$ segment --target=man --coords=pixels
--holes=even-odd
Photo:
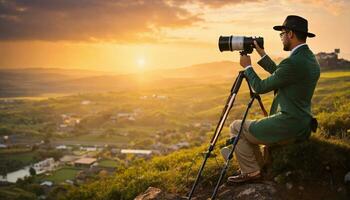
[[[274,30],[281,31],[280,35],[283,46],[283,50],[291,52],[289,57],[281,61],[280,65],[276,65],[265,52],[256,42],[254,43],[257,51],[262,58],[257,63],[272,75],[262,81],[252,68],[250,56],[244,55],[240,57],[240,65],[245,68],[245,75],[256,93],[261,94],[274,91],[275,95],[272,103],[269,116],[258,120],[248,120],[244,123],[241,136],[235,150],[235,154],[240,168],[239,173],[228,178],[228,182],[243,182],[261,177],[262,155],[259,148],[259,144],[270,145],[288,141],[303,140],[309,138],[311,131],[311,123],[313,120],[311,110],[311,100],[318,80],[320,75],[320,67],[313,53],[306,43],[306,38],[316,36],[308,31],[308,23],[306,19],[292,15],[287,17],[282,26],[273,26]],[[230,129],[233,136],[237,135],[241,124],[241,120],[236,120],[230,125]]]

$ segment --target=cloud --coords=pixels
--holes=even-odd
[[[202,20],[199,15],[193,14],[182,8],[170,5],[161,0],[143,1],[116,0],[112,1],[88,0],[77,1],[65,0],[0,0],[0,40],[46,40],[51,41],[64,40],[73,41],[77,40],[82,41],[95,41],[104,40],[121,42],[140,41],[145,41],[155,39],[155,34],[162,28],[178,28],[190,26]]]
[[[226,6],[230,6],[240,4],[253,2],[257,2],[266,1],[266,0],[228,0],[184,0],[180,1],[176,0],[170,0],[167,2],[171,2],[171,3],[176,5],[189,4],[195,4],[201,6],[212,8],[220,8]]]
[[[319,8],[321,8],[332,14],[336,16],[341,14],[342,12],[347,11],[348,11],[349,7],[349,0],[297,0],[300,2],[307,5]],[[295,3],[294,1],[293,3]]]
[[[228,1],[222,0],[185,0],[181,1],[165,0],[112,0],[108,1],[92,0],[83,0],[79,1],[65,0],[0,0],[0,40],[4,41],[25,40],[64,41],[112,41],[120,43],[160,41],[162,36],[162,29],[173,29],[190,27],[204,21],[200,13],[195,13],[191,12],[185,8],[184,4],[196,4],[213,8],[217,8],[227,5],[237,4],[243,2],[239,0]]]

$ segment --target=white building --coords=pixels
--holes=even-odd
[[[123,154],[136,154],[143,155],[147,155],[147,156],[152,154],[152,150],[147,150],[131,149],[122,149],[121,152]]]
[[[35,168],[36,174],[40,174],[44,173],[48,171],[53,171],[57,165],[57,164],[54,160],[53,158],[49,158],[34,164],[33,166],[34,170]]]
[[[88,146],[86,147],[80,147],[80,150],[85,151],[91,152],[99,150],[96,148],[98,147],[92,147],[94,146],[90,147]]]
[[[71,147],[67,147],[66,145],[59,145],[55,147],[57,148],[55,149],[60,150],[64,150],[71,149]]]
[[[46,186],[50,187],[54,184],[53,183],[52,181],[44,181],[39,185],[44,186]]]

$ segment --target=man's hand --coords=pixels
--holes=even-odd
[[[262,57],[267,54],[265,52],[264,49],[261,48],[255,40],[254,39],[254,43],[256,50],[261,57]]]
[[[250,65],[251,65],[251,60],[250,56],[246,55],[241,55],[240,60],[240,65],[244,68]]]

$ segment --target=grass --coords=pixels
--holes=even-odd
[[[31,151],[31,149],[29,148],[15,148],[13,149],[0,149],[0,155],[8,154],[21,153],[26,153]]]
[[[99,166],[103,167],[112,168],[118,167],[118,162],[113,160],[102,160],[98,162]]]
[[[0,161],[4,159],[6,160],[19,161],[23,163],[23,165],[27,165],[32,163],[33,162],[36,155],[36,152],[26,152],[24,153],[14,153],[6,154],[8,153],[1,154],[0,159]]]
[[[345,76],[349,77],[350,75],[350,71],[328,71],[330,72],[325,72],[321,73],[321,78],[332,78],[347,77]]]
[[[32,193],[30,192],[20,188],[10,186],[8,187],[1,187],[0,190],[0,199],[12,200],[27,199],[34,199],[37,197]]]
[[[43,180],[51,181],[57,184],[65,181],[66,180],[74,180],[74,179],[79,171],[80,171],[80,169],[71,167],[65,167],[60,169],[59,169],[54,172],[49,176],[45,177],[42,177],[41,180],[45,181]]]

